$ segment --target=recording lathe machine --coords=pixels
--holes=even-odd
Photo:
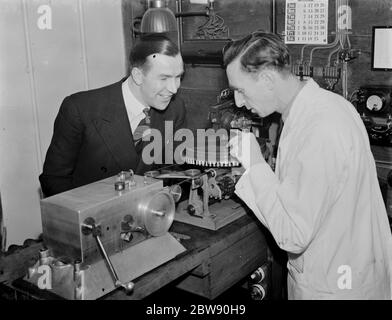
[[[170,188],[164,188],[161,180],[135,175],[131,172],[122,172],[118,175],[41,200],[41,209],[44,241],[47,248],[41,250],[39,260],[29,268],[25,280],[42,289],[46,289],[64,298],[74,300],[96,299],[121,286],[127,292],[131,292],[133,288],[132,280],[170,260],[186,249],[168,232],[174,218],[175,204]]]
[[[238,161],[230,155],[227,145],[229,137],[226,129],[249,129],[260,126],[261,120],[242,112],[238,113],[231,98],[211,108],[210,118],[213,129],[209,128],[197,145],[187,147],[183,156],[184,166],[176,170],[168,170],[164,167],[159,170],[146,172],[143,176],[134,175],[132,170],[41,200],[41,212],[45,247],[40,251],[38,260],[29,268],[24,280],[42,289],[46,289],[63,298],[74,300],[87,300],[99,298],[119,287],[129,294],[133,289],[133,280],[167,262],[186,250],[168,231],[174,220],[212,230],[217,230],[247,213],[234,195],[235,185],[243,171]],[[183,186],[189,187],[189,194],[183,194]]]

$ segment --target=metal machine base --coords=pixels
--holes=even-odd
[[[174,220],[188,224],[194,225],[199,227],[211,230],[217,230],[234,221],[246,214],[246,212],[242,206],[238,203],[231,199],[227,199],[213,204],[208,207],[210,214],[202,216],[202,217],[190,215],[187,210],[188,202],[187,200],[179,203],[175,215]]]
[[[112,276],[104,259],[82,267],[75,277],[75,269],[73,264],[57,264],[55,259],[53,263],[49,263],[51,270],[51,285],[52,289],[48,290],[64,298],[74,300],[90,300],[99,298],[116,289]],[[135,245],[114,254],[110,257],[113,265],[117,271],[119,279],[123,282],[132,280],[150,271],[173,258],[186,250],[171,234],[167,233],[159,237],[152,237]],[[26,276],[24,280],[37,285],[41,274],[38,272],[32,272],[31,276]]]

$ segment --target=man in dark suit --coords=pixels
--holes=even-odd
[[[184,71],[183,62],[178,48],[171,40],[161,35],[150,35],[140,39],[131,50],[130,57],[130,76],[126,79],[102,88],[76,93],[65,98],[55,119],[53,136],[45,160],[42,173],[39,178],[44,195],[49,196],[112,176],[123,170],[133,169],[136,174],[141,174],[153,168],[153,164],[149,164],[143,161],[141,149],[135,146],[135,132],[142,121],[149,123],[150,128],[159,130],[163,135],[166,121],[172,121],[174,131],[185,127],[185,112],[184,103],[175,95],[180,85],[180,81]],[[165,148],[163,142],[162,153]],[[148,142],[144,141],[143,146]]]

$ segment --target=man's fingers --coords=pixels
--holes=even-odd
[[[239,141],[238,136],[235,137],[229,140],[228,145],[229,149],[231,149],[238,145],[239,143]]]
[[[229,149],[231,150],[229,151],[231,155],[237,158],[238,154],[238,148],[234,147]]]

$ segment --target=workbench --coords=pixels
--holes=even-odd
[[[175,281],[176,287],[191,293],[213,300],[234,285],[245,279],[256,269],[268,261],[274,262],[269,248],[271,242],[267,241],[268,233],[250,211],[243,206],[243,210],[247,211],[245,215],[217,231],[213,231],[178,222],[174,222],[169,231],[180,239],[181,243],[187,250],[166,263],[134,280],[135,285],[132,295],[126,295],[120,288],[100,298],[104,300],[141,300],[163,287]],[[39,249],[43,244],[38,243],[19,250],[2,258],[0,262],[0,283],[3,282],[3,287],[10,291],[14,290],[14,296],[21,295],[26,295],[31,299],[55,299],[59,297],[33,287],[22,279],[31,260],[38,257]],[[280,265],[272,263],[274,272],[274,295],[280,296],[282,269]]]

